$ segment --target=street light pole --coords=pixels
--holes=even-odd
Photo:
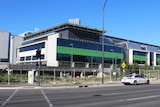
[[[15,36],[12,36],[12,66],[14,63],[15,59],[14,55],[15,56],[14,52],[15,54],[14,47],[15,49],[14,43],[15,45],[14,41],[15,43]]]
[[[102,23],[103,27],[102,40],[102,84],[104,84],[104,14],[105,8],[107,1],[108,0],[105,0],[103,7],[102,14]]]
[[[113,53],[112,64],[112,70],[110,72],[110,82],[112,82],[112,72],[114,68],[114,49],[110,49],[111,52],[113,52],[112,55]]]
[[[37,48],[36,55],[36,56],[39,61],[39,65],[38,68],[39,66],[38,75],[39,73],[38,78],[38,86],[40,86],[40,77],[41,65],[41,46],[38,50]]]
[[[72,68],[73,58],[73,44],[70,44],[71,48],[71,57],[70,62],[71,60],[70,64],[71,69]]]
[[[70,61],[71,66],[70,64],[73,74],[74,77],[73,84],[77,83],[75,81],[75,70],[74,68],[74,72],[72,68],[74,67],[73,62],[73,44],[71,43],[70,45],[72,49],[70,50],[72,50],[71,53],[71,63]]]
[[[10,63],[9,61],[8,68],[8,85],[10,85]]]

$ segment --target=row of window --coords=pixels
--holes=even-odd
[[[160,58],[160,54],[156,54],[156,58]]]
[[[133,55],[146,56],[147,56],[147,53],[145,52],[133,51]]]
[[[84,49],[97,50],[102,51],[102,45],[100,44],[91,43],[87,42],[79,41],[72,40],[60,39],[60,37],[57,41],[57,45],[60,46],[70,47],[73,46],[75,48],[80,48]],[[105,45],[104,47],[104,51],[113,52],[119,53],[123,53],[123,49],[122,48],[109,45]]]
[[[29,61],[33,60],[37,60],[39,59],[35,56],[28,56],[24,57],[20,57],[20,61]],[[44,59],[44,55],[41,55],[41,59]]]
[[[45,43],[44,42],[42,43],[37,44],[24,47],[20,48],[20,52],[23,52],[33,50],[39,49],[42,48],[40,49],[45,48]]]
[[[9,60],[4,58],[0,58],[0,62],[8,62]]]
[[[97,63],[102,63],[102,57],[99,57],[87,56],[73,55],[73,60],[72,58],[73,62],[82,62]],[[72,56],[68,54],[58,54],[57,56],[57,60],[60,61],[71,61]],[[122,62],[122,59],[112,58],[104,58],[104,63],[109,63],[110,64],[114,63],[119,64]]]
[[[145,64],[147,62],[145,61],[141,61],[133,60],[133,63],[141,64]]]

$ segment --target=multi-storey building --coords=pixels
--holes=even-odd
[[[23,37],[19,36],[12,35],[10,32],[2,30],[0,30],[0,50],[1,48],[0,55],[0,69],[2,70],[8,68],[9,64],[16,64],[17,52],[17,47],[20,46],[23,39]]]
[[[112,40],[112,42],[116,45],[123,47],[124,51],[125,61],[132,65],[132,64],[136,63],[143,66],[145,64],[149,65],[150,66],[159,66],[160,64],[159,55],[160,57],[160,46],[158,46],[150,44],[134,41],[120,38],[108,36],[105,36],[105,38]]]
[[[41,61],[43,67],[52,66],[52,67],[60,70],[65,69],[75,68],[78,70],[86,69],[85,70],[97,69],[95,70],[101,70],[103,56],[102,51],[102,35],[103,31],[95,28],[91,28],[86,26],[82,26],[76,23],[77,24],[67,23],[62,24],[44,30],[33,32],[26,32],[21,36],[11,36],[10,32],[2,31],[0,32],[1,40],[0,45],[3,50],[0,55],[1,63],[5,62],[9,64],[16,65],[20,65],[22,69],[28,70],[35,69],[36,63],[40,60],[36,56],[36,52],[39,48],[41,51]],[[160,66],[160,46],[153,45],[145,43],[129,40],[111,36],[105,35],[104,38],[104,71],[106,72],[111,68],[113,64],[118,65],[115,67],[120,68],[120,65],[124,60],[130,64],[136,63],[143,66],[145,64],[152,66]],[[28,68],[25,68],[26,65],[33,65]],[[18,67],[14,66],[17,71]],[[4,45],[6,47],[4,50]]]
[[[24,64],[35,65],[35,64],[38,60],[36,56],[36,53],[37,49],[41,49],[41,57],[42,65],[55,67],[60,68],[68,68],[72,67],[83,68],[101,68],[102,58],[102,36],[101,36],[103,31],[94,28],[90,28],[85,26],[76,25],[68,23],[65,23],[45,30],[30,34],[25,36],[21,46],[19,47],[17,64]],[[104,49],[104,67],[109,68],[113,61],[114,59],[114,63],[119,64],[124,60],[124,49],[121,47],[114,45],[114,43],[110,41],[111,40],[106,38],[104,42],[105,42]]]
[[[0,57],[0,63],[3,64],[8,63],[9,59],[9,56],[10,52],[9,54],[10,44],[10,39],[11,33],[6,31],[2,31],[1,29],[0,34],[0,50],[1,48]]]
[[[41,57],[42,65],[46,66],[50,66],[59,68],[66,67],[72,67],[97,68],[101,68],[102,60],[102,35],[103,31],[98,29],[92,28],[85,26],[78,25],[76,24],[66,23],[64,24],[58,25],[38,32],[34,32],[29,34],[25,36],[21,46],[19,48],[18,46],[17,57],[17,63],[20,64],[24,64],[35,65],[35,64],[38,60],[36,56],[36,53],[37,49],[41,49]],[[104,42],[104,67],[106,68],[110,68],[113,63],[119,65],[124,60],[131,64],[138,63],[136,64],[142,65],[146,64],[150,66],[156,66],[160,65],[160,46],[153,45],[125,39],[105,35]]]

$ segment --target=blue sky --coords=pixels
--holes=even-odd
[[[5,30],[9,31],[13,34],[17,35],[26,31],[34,31],[35,28],[40,28],[38,29],[43,30],[66,22],[70,19],[75,18],[80,18],[81,22],[81,25],[87,26],[95,28],[102,29],[102,10],[105,0],[0,0],[0,30]],[[159,12],[160,8],[160,0],[108,0],[105,8],[105,12],[104,21],[105,19],[104,28],[108,31],[106,34],[111,36],[137,41],[160,46],[160,16]]]

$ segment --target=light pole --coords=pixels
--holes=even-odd
[[[70,61],[71,59],[70,65],[73,72],[73,69],[72,68],[74,67],[73,62],[73,44],[71,42],[70,46],[72,47],[71,50],[72,50],[71,53],[71,58]],[[77,83],[75,81],[75,68],[74,70],[74,75],[73,73],[74,79],[73,84]]]
[[[114,68],[114,49],[110,49],[111,52],[113,52],[112,55],[113,55],[112,62],[112,70],[110,72],[110,82],[112,82],[112,72]]]
[[[104,13],[106,4],[108,0],[105,0],[103,7],[102,14],[102,23],[103,27],[102,40],[102,84],[104,84],[104,74],[103,76],[104,72]]]
[[[9,61],[8,68],[8,85],[10,85],[10,63]]]
[[[12,53],[12,57],[10,54],[10,64],[12,64],[13,66],[14,60],[14,41],[15,37],[13,36],[11,37],[12,41],[12,47],[11,51]]]
[[[41,65],[41,46],[38,50],[37,48],[36,55],[36,56],[39,61],[39,65],[38,68],[39,66],[38,75],[39,73],[38,78],[38,86],[40,86],[40,77]]]
[[[71,52],[70,61],[70,66],[72,69],[73,57],[73,44],[70,44],[71,48]]]

